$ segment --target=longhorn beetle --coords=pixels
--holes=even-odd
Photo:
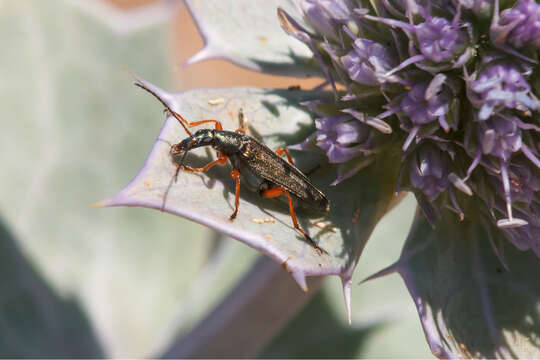
[[[193,173],[205,172],[217,164],[224,165],[228,159],[232,165],[231,177],[235,180],[235,208],[229,220],[234,220],[239,210],[239,203],[240,183],[244,184],[249,190],[257,192],[262,198],[276,198],[280,196],[286,197],[294,228],[301,233],[310,244],[319,252],[323,252],[299,225],[296,216],[293,203],[293,199],[296,206],[326,214],[330,209],[329,201],[323,193],[313,185],[303,173],[296,168],[290,155],[285,148],[279,148],[275,152],[262,143],[247,135],[245,125],[234,132],[223,130],[221,123],[212,119],[189,122],[173,110],[153,91],[138,81],[134,84],[147,91],[156,97],[165,107],[165,111],[177,119],[189,136],[178,143],[171,146],[170,154],[173,159],[177,159],[182,154],[180,163],[174,162],[177,168],[174,177],[176,179],[181,168],[185,171]],[[215,149],[218,158],[201,168],[193,168],[183,163],[186,155],[190,150],[205,146],[210,146]],[[200,129],[193,134],[188,128],[200,125],[213,122],[215,129]],[[287,158],[288,162],[281,157],[284,153]]]

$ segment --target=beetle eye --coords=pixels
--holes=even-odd
[[[177,143],[177,144],[172,145],[169,152],[171,156],[172,155],[177,155],[182,153],[183,151],[183,150],[180,145],[181,145],[181,143]]]

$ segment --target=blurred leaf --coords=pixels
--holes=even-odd
[[[169,21],[174,14],[179,4],[179,1],[161,0],[146,1],[134,0],[124,0],[116,1],[112,0],[96,1],[64,0],[72,6],[75,6],[100,20],[105,25],[112,31],[122,35],[133,33],[139,31],[143,31],[150,27]]]
[[[430,358],[430,354],[414,305],[411,301],[406,288],[398,276],[390,276],[358,286],[353,286],[352,307],[352,326],[347,323],[339,281],[331,280],[325,281],[322,294],[316,295],[312,302],[298,314],[272,342],[265,347],[258,357],[322,358]],[[381,220],[371,236],[355,274],[355,278],[361,278],[373,273],[380,265],[395,261],[404,242],[412,221],[416,204],[414,196],[410,195]],[[246,327],[249,335],[240,337],[230,331],[221,331],[217,342],[206,341],[207,347],[213,350],[225,343],[235,344],[235,348],[225,347],[233,357],[239,357],[240,352],[253,349],[252,343],[261,344],[262,338],[267,339],[270,329],[275,327],[274,322],[289,313],[293,304],[279,295],[274,294],[267,297],[270,304],[262,303],[256,308],[265,310],[254,315],[258,323],[267,324],[263,333],[254,333],[250,324]],[[197,344],[201,343],[201,329],[180,340],[182,345],[191,340]],[[211,314],[198,325],[207,329],[224,315],[215,317]],[[228,296],[235,297],[251,292],[237,285],[238,294],[233,292]],[[187,349],[177,346],[177,350],[185,352],[176,355],[186,356]],[[226,306],[218,306],[223,313],[231,313]],[[247,276],[257,276],[258,271],[251,269]],[[232,316],[227,316],[227,322],[239,321]],[[263,316],[271,316],[271,320],[258,320]],[[203,334],[207,337],[215,332],[207,330]],[[253,335],[257,340],[244,340]],[[259,281],[258,289],[265,286]],[[287,293],[291,295],[295,289],[290,289]],[[273,310],[281,306],[283,311]],[[247,315],[240,311],[237,316]],[[209,358],[207,350],[203,355]],[[272,284],[277,279],[269,279]],[[167,357],[174,357],[169,352]],[[188,346],[192,351],[194,346]],[[252,358],[256,354],[249,354]]]
[[[540,329],[539,316],[540,284],[537,278],[540,271],[540,264],[532,252],[521,252],[509,243],[504,244],[505,259],[509,270],[505,269],[493,251],[485,228],[480,221],[466,220],[460,223],[453,214],[447,214],[434,230],[422,215],[418,215],[398,263],[384,270],[380,274],[396,271],[403,277],[417,307],[427,339],[433,353],[439,357],[510,358],[537,358],[540,353]]]
[[[279,336],[266,347],[258,357],[265,358],[355,358],[364,344],[376,327],[375,325],[365,329],[357,329],[345,324],[343,320],[339,318],[327,297],[325,291],[319,291],[312,300],[296,317]]]
[[[118,37],[97,21],[60,1],[7,0],[0,3],[0,26],[4,56],[0,58],[2,121],[0,152],[4,176],[0,196],[0,207],[7,226],[16,236],[17,245],[24,253],[36,274],[58,299],[78,299],[81,313],[75,304],[71,311],[69,301],[59,300],[60,310],[51,312],[59,323],[57,329],[67,322],[70,331],[61,331],[65,337],[87,334],[86,318],[103,348],[103,356],[89,351],[87,356],[139,357],[161,351],[172,335],[188,332],[224,295],[250,266],[257,253],[243,244],[221,239],[216,249],[207,239],[202,227],[177,218],[141,209],[91,210],[88,205],[125,184],[125,179],[136,171],[152,144],[161,124],[157,114],[159,108],[151,98],[141,97],[129,83],[124,67],[152,78],[156,82],[170,86],[172,77],[167,57],[166,28],[158,27]],[[28,349],[35,345],[27,332],[21,338],[15,323],[1,331],[11,346],[22,341]],[[367,186],[361,189],[371,200],[379,195],[366,183],[352,181],[346,189]],[[303,139],[287,133],[287,127],[275,143],[293,143]],[[69,349],[86,349],[84,343],[65,344],[69,356],[85,356]],[[366,216],[377,217],[371,205],[366,205]],[[288,217],[286,222],[272,226],[290,226]],[[9,313],[14,317],[17,309],[10,308]],[[369,230],[371,225],[355,224]],[[308,161],[304,164],[303,169],[311,169]],[[297,154],[296,161],[302,160],[302,154]],[[63,315],[74,319],[64,321]],[[35,318],[49,315],[38,313]]]
[[[378,162],[356,176],[334,187],[327,186],[335,177],[335,169],[326,166],[314,171],[311,180],[327,194],[332,205],[330,214],[322,220],[330,222],[323,230],[315,224],[321,220],[307,221],[306,217],[299,215],[301,225],[327,254],[319,254],[292,228],[287,206],[280,205],[274,200],[262,199],[256,194],[242,190],[238,217],[232,222],[228,219],[234,208],[234,181],[230,176],[230,168],[218,166],[203,174],[180,172],[177,183],[172,182],[176,168],[169,155],[171,145],[186,137],[184,130],[175,119],[169,116],[153,149],[140,172],[126,188],[111,198],[102,202],[102,206],[142,206],[166,211],[204,224],[266,253],[284,266],[293,276],[302,288],[306,288],[305,276],[334,274],[342,276],[348,283],[357,259],[378,219],[384,214],[392,197],[395,178],[395,159],[389,157]],[[177,95],[169,93],[137,77],[138,82],[153,92],[164,103],[191,121],[203,119],[221,119],[224,129],[235,129],[238,125],[236,118],[239,108],[243,109],[248,118],[251,132],[262,138],[270,148],[298,142],[307,135],[305,130],[311,128],[313,122],[306,110],[299,106],[300,102],[329,95],[324,93],[280,90],[267,90],[236,88],[232,89],[203,89],[190,91]],[[208,148],[201,148],[187,154],[185,162],[191,166],[200,167],[214,159]],[[316,167],[322,160],[301,152],[298,164],[312,163],[311,168]],[[279,117],[260,104],[264,101],[273,104],[278,110]],[[255,220],[268,218],[272,221],[262,224]],[[216,99],[221,99],[220,105],[213,105]]]
[[[322,282],[322,278],[311,279],[309,292],[304,292],[298,288],[294,282],[283,269],[265,256],[260,256],[260,258],[222,302],[188,334],[179,338],[162,354],[162,358],[252,358],[294,317],[319,289]]]
[[[15,241],[0,219],[0,354],[1,358],[67,358],[79,358],[83,357],[100,358],[104,355],[87,319],[81,310],[78,302],[73,299],[62,299],[48,286],[21,253]]]
[[[214,232],[214,245],[210,250],[207,260],[201,269],[192,280],[189,290],[177,302],[177,307],[173,313],[168,326],[159,329],[160,341],[158,345],[154,347],[152,357],[169,351],[179,340],[196,329],[198,325],[214,311],[216,307],[230,295],[232,290],[237,286],[240,279],[252,269],[254,263],[260,254],[254,250],[238,242]]]
[[[410,296],[405,285],[397,274],[365,283],[353,285],[351,298],[352,318],[351,329],[362,330],[374,330],[369,332],[369,336],[353,357],[360,358],[432,358],[414,305],[410,300]],[[416,202],[414,195],[409,194],[405,199],[389,212],[379,221],[366,246],[354,274],[354,278],[362,279],[374,273],[386,264],[393,263],[398,259],[414,217]],[[346,325],[346,314],[343,308],[343,297],[340,292],[340,285],[338,281],[331,280],[324,283],[323,289],[337,317],[342,323]]]
[[[167,60],[167,27],[158,27],[124,36],[114,34],[100,22],[61,1],[8,0],[0,2],[0,26],[4,56],[0,57],[2,124],[0,155],[3,176],[0,191],[0,209],[19,246],[52,292],[63,298],[78,298],[80,309],[93,328],[106,356],[125,357],[141,357],[155,350],[173,325],[178,329],[196,321],[206,311],[197,307],[219,300],[228,287],[220,284],[214,287],[211,280],[222,281],[228,274],[204,282],[198,275],[203,275],[210,246],[204,228],[178,218],[138,209],[90,210],[90,204],[121,187],[127,177],[134,173],[152,144],[161,124],[157,119],[153,100],[139,97],[122,68],[143,72],[165,83],[171,80],[170,65]],[[237,255],[235,262],[245,266],[230,272],[239,277],[251,260],[243,248],[239,255],[225,251],[224,256]],[[16,340],[31,348],[38,339],[24,336]],[[194,294],[198,279],[207,286],[199,297]],[[185,308],[199,309],[175,316]],[[69,329],[74,335],[85,330]],[[234,283],[235,278],[231,275],[226,284]],[[83,356],[81,344],[81,353],[70,352],[75,356]],[[13,329],[12,336],[21,335]],[[101,356],[90,352],[87,356]],[[47,314],[31,314],[37,317]]]
[[[256,6],[249,0],[187,0],[187,5],[205,41],[205,47],[190,59],[187,63],[191,63],[214,58],[224,58],[240,66],[256,71],[273,74],[299,77],[322,76],[321,71],[307,46],[289,36],[281,29],[277,16],[277,6],[284,8],[289,14],[297,14],[296,9],[290,1],[282,0],[269,0],[258,2]]]

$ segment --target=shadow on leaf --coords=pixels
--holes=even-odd
[[[271,343],[260,353],[259,358],[355,358],[366,340],[379,326],[374,326],[364,329],[357,329],[342,322],[336,314],[323,291],[319,291],[311,301]]]
[[[540,296],[540,285],[538,278],[540,263],[532,251],[522,252],[506,241],[504,245],[505,257],[509,270],[507,271],[493,252],[485,229],[479,221],[466,220],[460,223],[451,215],[446,214],[434,231],[423,216],[418,215],[399,261],[395,266],[404,279],[422,315],[424,329],[433,353],[442,357],[471,357],[478,358],[515,357],[536,358],[540,353],[540,316],[539,312]]]
[[[22,254],[14,238],[0,219],[0,252],[1,256],[0,267],[0,357],[17,358],[21,357],[32,358],[38,357],[79,358],[83,357],[96,358],[103,358],[104,354],[92,330],[88,320],[74,299],[61,299],[46,283]]]

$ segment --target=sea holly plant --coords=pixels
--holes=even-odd
[[[283,75],[322,76],[320,88],[311,91],[252,89],[194,90],[178,94],[170,93],[138,77],[136,83],[152,91],[164,104],[190,120],[219,119],[227,130],[237,129],[240,110],[247,116],[249,133],[273,148],[288,146],[299,168],[309,171],[311,180],[331,199],[330,215],[315,219],[300,216],[302,226],[326,253],[319,254],[294,231],[287,211],[248,192],[241,192],[240,212],[233,223],[228,218],[234,207],[234,183],[228,167],[214,168],[205,174],[175,173],[177,163],[169,156],[170,146],[187,135],[177,121],[169,116],[142,170],[127,187],[103,205],[146,206],[192,219],[248,244],[282,264],[305,290],[307,276],[339,275],[343,282],[346,301],[349,305],[353,271],[373,228],[405,191],[416,195],[418,212],[399,260],[368,279],[399,272],[414,299],[430,350],[438,357],[527,357],[540,356],[539,293],[535,274],[540,270],[540,220],[539,73],[540,5],[533,0],[502,1],[342,0],[298,0],[293,2],[271,1],[256,9],[247,1],[186,2],[205,39],[206,47],[189,62],[220,56],[253,70]],[[211,152],[200,151],[186,156],[185,162],[199,167],[215,159]]]

